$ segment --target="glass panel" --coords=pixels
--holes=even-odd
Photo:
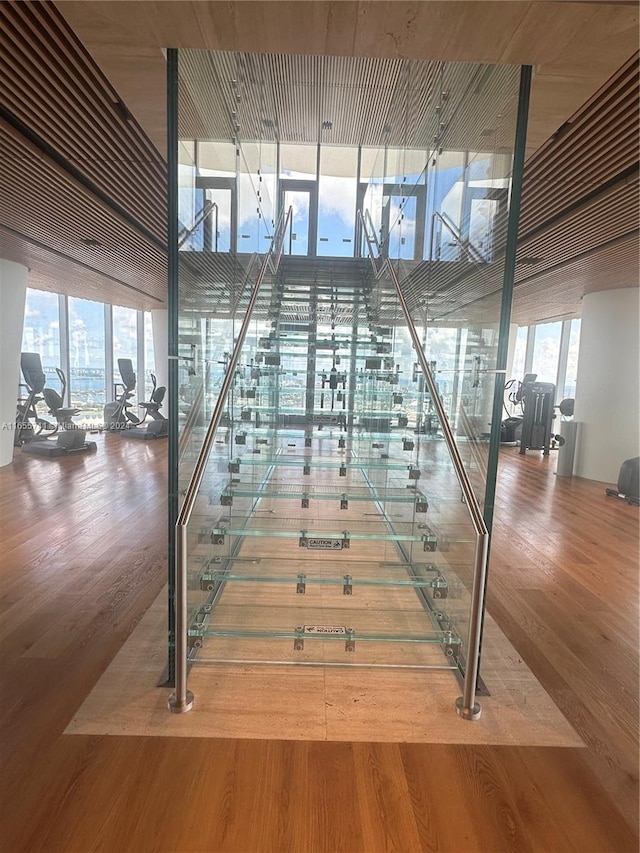
[[[357,148],[346,148],[323,146],[321,152],[318,210],[318,235],[317,252],[318,256],[353,257],[357,186],[357,165],[358,153]]]
[[[532,372],[537,374],[537,382],[556,384],[562,325],[561,321],[553,323],[536,325],[533,354]]]
[[[219,140],[214,141],[206,140],[198,140],[197,149],[197,158],[198,174],[204,176],[213,176],[236,179],[236,146],[231,142]]]
[[[311,194],[307,191],[291,190],[285,190],[283,197],[283,208],[285,212],[292,208],[292,216],[289,243],[284,247],[287,254],[306,256],[309,252]]]
[[[46,385],[60,393],[62,389],[56,368],[61,366],[60,345],[59,302],[58,294],[27,288],[26,297],[22,344],[22,352],[31,352],[40,354],[43,370],[46,376]]]
[[[428,158],[428,152],[421,150],[414,150],[403,148],[387,148],[386,181],[391,183],[406,184],[409,193],[417,183],[424,184],[426,177],[426,165]]]
[[[195,154],[195,143],[191,140],[185,140],[180,142],[178,156],[179,160],[178,173],[178,205],[179,209],[178,238],[178,246],[181,251],[201,251],[203,247],[202,242],[202,231],[199,227],[204,200],[202,194],[195,192],[196,167],[194,158]]]
[[[131,360],[135,372],[137,360],[137,312],[133,309],[126,308],[119,306],[113,306],[112,310],[113,348],[113,363],[114,367],[113,384],[123,382],[118,367],[118,359],[125,358]],[[140,377],[136,377],[136,387],[130,401],[135,406],[140,394]]]
[[[398,195],[391,195],[388,199],[390,223],[395,223],[389,235],[389,258],[413,259],[415,254],[416,223],[417,211],[417,200],[415,196],[405,197]]]
[[[268,169],[274,169],[272,153],[269,146],[264,147],[257,143],[244,141],[238,149],[238,225],[237,248],[238,252],[264,252],[268,247],[273,231],[272,225],[274,214],[273,200],[269,195],[269,185],[272,181],[264,182],[262,173],[263,154],[267,151]]]
[[[261,234],[261,222],[256,201],[254,183],[250,174],[242,172],[238,175],[238,220],[237,251],[245,253],[257,252],[261,250],[260,238]]]
[[[420,373],[415,371],[412,345],[399,304],[387,280],[312,288],[280,270],[277,291],[270,277],[262,286],[264,294],[255,310],[224,406],[225,417],[216,434],[190,529],[190,642],[194,664],[228,660],[456,668],[466,635],[475,537],[432,409],[430,431],[423,428],[430,405]],[[441,347],[449,350],[449,361],[455,363],[457,332],[451,329]]]
[[[362,203],[362,210],[367,216],[371,223],[371,230],[380,242],[383,235],[383,199],[385,152],[383,148],[375,149],[362,148],[361,153],[361,183],[364,183],[364,191],[361,191]],[[367,248],[363,238],[360,255],[367,258]]]
[[[563,393],[563,398],[575,398],[578,357],[579,353],[581,320],[579,318],[571,321],[569,344],[566,370]]]
[[[312,180],[316,180],[317,164],[317,146],[313,145],[299,145],[289,144],[282,142],[279,147],[280,159],[280,177]]]
[[[69,384],[70,406],[81,408],[81,413],[74,417],[74,423],[103,424],[103,408],[107,401],[106,386],[104,308],[104,304],[72,297],[68,297],[69,321],[69,339],[70,369]],[[112,399],[113,390],[110,386],[108,400]]]
[[[229,252],[232,248],[232,227],[233,193],[232,189],[228,187],[207,186],[202,188],[198,193],[198,206],[202,209],[207,201],[213,206],[210,215],[206,217],[199,228],[201,234],[198,238],[198,247],[204,251],[223,252]]]

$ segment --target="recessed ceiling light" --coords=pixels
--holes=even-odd
[[[90,238],[85,238],[83,241],[85,245],[93,247],[97,247],[101,245],[101,244],[97,239],[89,237]]]

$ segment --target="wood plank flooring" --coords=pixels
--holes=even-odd
[[[62,735],[63,729],[160,590],[166,575],[166,442],[135,442],[109,435],[99,439],[98,454],[55,461],[17,455],[14,465],[0,469],[0,652],[2,657],[0,850],[4,853],[224,853],[313,853],[397,851],[579,853],[637,852],[638,747],[638,509],[605,496],[603,484],[554,477],[554,460],[503,449],[488,606],[501,627],[585,741],[588,749],[447,745]]]

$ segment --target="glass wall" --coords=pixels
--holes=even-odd
[[[518,327],[516,336],[511,368],[510,373],[510,377],[521,380],[525,373],[525,362],[527,346],[527,327]]]
[[[153,338],[153,330],[151,314],[145,311],[143,320],[144,324],[144,364],[145,368],[144,385],[144,400],[149,402],[153,389],[151,374],[155,372],[155,356]]]
[[[318,199],[318,233],[317,256],[354,257],[354,237],[356,214],[358,149],[354,147],[349,148],[322,146],[321,151]]]
[[[570,328],[567,354],[566,369],[563,384],[563,389],[562,398],[568,398],[575,397],[576,391],[576,384],[578,357],[580,341],[581,320],[578,318],[570,321]],[[558,378],[562,381],[562,377]]]
[[[556,404],[566,397],[575,397],[578,355],[579,351],[581,319],[575,318],[570,320],[518,327],[513,351],[510,355],[512,364],[509,379],[515,383],[521,382],[525,375],[531,373],[536,374],[537,381],[556,385]],[[510,385],[509,392],[514,394],[515,388]]]

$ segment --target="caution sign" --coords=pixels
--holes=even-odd
[[[343,546],[343,539],[335,538],[312,538],[302,537],[300,540],[301,547],[305,547],[311,550],[342,550]]]
[[[308,626],[304,625],[304,633],[308,635],[345,635],[347,631],[345,626]]]

